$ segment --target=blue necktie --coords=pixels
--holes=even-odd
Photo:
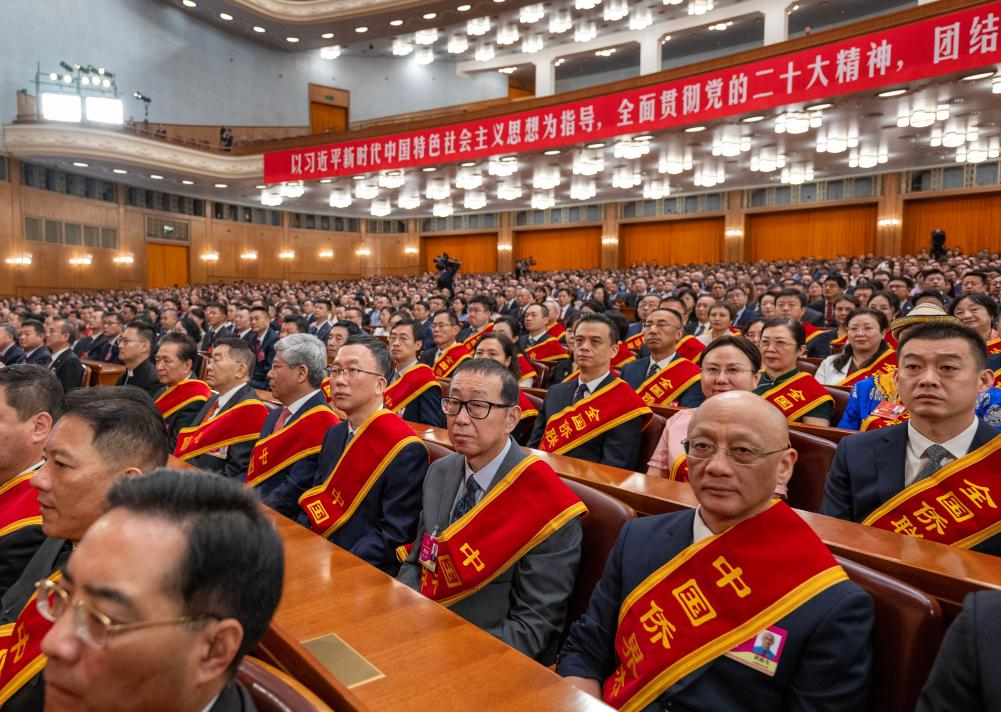
[[[476,497],[480,489],[474,477],[471,475],[467,478],[465,490],[462,496],[456,505],[452,514],[451,522],[455,522],[469,512],[476,505]]]
[[[936,444],[931,444],[922,455],[928,458],[928,460],[919,472],[915,481],[919,481],[930,477],[943,467],[944,458],[951,457],[951,453],[947,449],[940,445]]]

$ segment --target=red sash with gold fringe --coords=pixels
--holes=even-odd
[[[550,336],[558,340],[565,340],[566,328],[558,322],[547,328],[546,333]]]
[[[664,368],[642,383],[636,390],[643,402],[651,406],[671,405],[689,388],[700,382],[701,376],[700,368],[692,362],[682,357],[672,361]]]
[[[624,342],[619,342],[617,348],[616,352],[612,357],[610,363],[610,368],[614,369],[618,372],[621,372],[622,367],[626,364],[636,360],[636,356],[627,348]]]
[[[33,593],[14,622],[0,627],[0,708],[28,682],[44,669],[47,658],[41,651],[42,640],[54,624],[45,619],[38,610],[36,604],[36,594]],[[57,571],[47,578],[52,581],[60,581],[62,571]]]
[[[338,417],[325,404],[315,407],[288,423],[280,430],[258,441],[253,450],[245,481],[246,487],[256,487],[277,473],[295,463],[320,451],[327,430],[339,422]]]
[[[449,606],[477,592],[569,521],[587,512],[585,505],[557,476],[551,466],[534,456],[529,456],[518,464],[466,514],[452,524],[437,538],[438,548],[435,572],[422,567],[420,591],[426,596],[445,606]]]
[[[896,418],[892,419],[877,415],[870,415],[861,422],[859,432],[866,432],[882,428],[900,424],[909,420],[910,412],[906,410]]]
[[[221,449],[230,445],[258,439],[269,411],[262,401],[255,399],[249,399],[239,403],[231,408],[224,410],[200,424],[180,429],[174,456],[186,461],[203,454]]]
[[[178,410],[194,402],[205,403],[212,395],[212,391],[206,382],[195,379],[185,379],[172,386],[165,389],[155,400],[156,405],[165,420]]]
[[[461,343],[456,343],[446,351],[442,355],[434,364],[433,371],[436,378],[442,379],[449,378],[456,367],[465,360],[472,356],[467,346]]]
[[[39,467],[32,467],[11,479],[0,487],[0,538],[29,526],[41,526],[42,522],[37,496],[37,490],[30,485],[31,478]]]
[[[847,344],[847,335],[846,335],[833,338],[830,343],[831,351],[833,353],[841,353],[844,349]]]
[[[404,447],[413,443],[423,443],[398,415],[387,410],[378,410],[355,433],[334,468],[322,484],[307,491],[297,501],[309,518],[312,531],[327,538],[349,520],[388,466]]]
[[[968,549],[1001,531],[1001,475],[1001,437],[996,437],[983,446],[945,466],[932,476],[910,485],[869,515],[862,523],[897,533]]]
[[[1001,354],[1001,337],[989,340],[987,343],[988,356],[992,356],[994,355]]]
[[[638,355],[640,351],[645,344],[645,336],[643,330],[626,339],[625,344],[626,348],[630,350],[634,355]]]
[[[520,371],[519,381],[529,376],[536,377],[538,373],[532,365],[524,355],[520,354],[518,356],[519,371]]]
[[[323,378],[321,385],[321,390],[327,403],[332,403],[332,397],[331,382],[329,376]]]
[[[670,480],[681,482],[689,482],[689,471],[687,459],[687,455],[683,452],[672,464],[669,477]]]
[[[618,377],[608,384],[549,418],[540,443],[540,449],[556,454],[563,454],[585,443],[620,424],[641,416],[648,422],[653,413],[626,383]]]
[[[437,388],[441,393],[441,386],[431,368],[425,364],[417,363],[401,373],[399,378],[388,387],[384,393],[384,403],[386,408],[395,413],[399,413],[418,397],[431,388]]]
[[[494,328],[494,322],[490,321],[484,327],[479,330],[472,333],[468,336],[460,343],[465,346],[470,351],[474,350],[477,343],[481,337],[491,332]]]
[[[826,402],[834,403],[833,398],[827,392],[823,385],[808,373],[801,372],[760,395],[780,410],[789,422],[795,422],[801,417]]]
[[[523,391],[519,391],[519,405],[521,409],[521,416],[519,420],[523,420],[529,417],[537,416],[539,412],[534,404],[529,400],[527,396]]]
[[[874,376],[878,373],[892,374],[897,369],[897,353],[892,349],[887,349],[878,359],[868,366],[857,370],[851,373],[841,382],[836,385],[846,387],[851,386],[860,381],[870,376]]]
[[[567,358],[568,354],[566,350],[555,337],[549,336],[544,340],[525,349],[524,353],[527,359],[545,363],[549,363]]]
[[[801,322],[805,332],[805,342],[809,343],[820,334],[825,331],[811,324],[805,322]]]
[[[675,348],[677,353],[695,363],[698,363],[705,346],[700,340],[691,335],[686,335],[676,343]]]
[[[621,710],[633,711],[645,708],[686,675],[714,661],[738,645],[748,641],[830,587],[848,578],[822,541],[792,509],[777,499],[763,512],[741,522],[721,534],[703,540],[685,549],[646,579],[625,597],[620,607],[614,646],[619,661],[615,671],[603,684],[604,702]]]

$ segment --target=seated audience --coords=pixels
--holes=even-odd
[[[478,359],[490,359],[502,364],[511,372],[513,377],[518,378],[520,373],[515,345],[503,333],[491,333],[481,337],[477,345],[473,356]],[[531,434],[530,426],[538,414],[538,410],[528,398],[523,390],[519,389],[519,407],[521,411],[518,424],[511,435],[517,443],[524,445]]]
[[[884,337],[890,325],[883,313],[869,308],[859,308],[851,312],[845,320],[846,326],[847,345],[840,354],[828,356],[818,367],[815,377],[822,385],[852,386],[857,382],[875,373],[891,373],[896,367],[895,351],[887,344]]]
[[[735,310],[732,304],[725,301],[716,301],[711,306],[708,313],[709,325],[708,329],[697,337],[703,345],[707,345],[714,340],[723,336],[731,332],[731,327],[735,314]]]
[[[621,378],[632,387],[647,405],[678,405],[682,407],[697,407],[704,399],[699,383],[699,369],[697,365],[680,355],[675,349],[678,339],[684,337],[682,316],[674,310],[658,307],[649,311],[641,333],[649,355],[638,358],[622,367]]]
[[[154,398],[162,387],[154,365],[150,359],[156,348],[156,336],[152,326],[143,321],[130,321],[126,327],[124,333],[119,342],[118,355],[126,369],[119,378],[116,385],[121,386],[127,385],[140,388]]]
[[[830,343],[834,335],[832,331],[825,331],[816,325],[823,321],[823,316],[813,312],[818,317],[812,320],[808,317],[806,306],[806,296],[796,288],[787,288],[781,290],[775,298],[775,307],[776,315],[800,322],[804,331],[804,343],[806,347],[804,355],[812,357],[825,357],[830,355]]]
[[[389,351],[395,365],[384,393],[385,407],[408,421],[436,427],[445,427],[445,418],[441,406],[441,387],[431,367],[418,361],[418,354],[423,342],[423,327],[411,318],[400,320],[390,328]]]
[[[816,425],[830,426],[834,411],[833,399],[819,382],[810,374],[800,371],[797,362],[805,353],[805,331],[801,322],[785,317],[773,317],[764,322],[759,343],[764,369],[754,392],[780,409],[789,422],[800,422]]]
[[[53,320],[46,328],[45,344],[51,353],[51,360],[49,367],[53,372],[63,388],[64,392],[68,392],[83,385],[84,368],[81,359],[72,348],[77,336],[76,326],[70,319],[58,318]]]
[[[168,446],[172,453],[175,448],[179,431],[193,424],[208,399],[212,397],[212,390],[206,382],[194,378],[192,370],[197,353],[195,343],[189,336],[169,332],[160,339],[155,359],[155,367],[158,379],[162,387],[155,396],[155,403],[163,416],[168,432]]]
[[[122,364],[119,354],[119,345],[122,338],[125,325],[125,321],[119,312],[105,312],[102,321],[102,331],[100,336],[96,338],[87,353],[88,359],[109,363]]]
[[[278,336],[271,327],[270,316],[266,307],[256,306],[249,310],[250,333],[247,338],[256,355],[256,365],[249,384],[256,389],[268,389],[268,379],[275,356],[275,349]]]
[[[18,342],[18,329],[13,325],[9,323],[0,324],[0,362],[5,366],[19,364],[24,362],[24,352]]]
[[[19,330],[19,343],[24,353],[24,363],[48,367],[52,360],[52,353],[45,345],[45,330],[42,322],[34,319],[28,319],[23,321]]]
[[[460,330],[460,322],[452,310],[440,309],[434,313],[431,328],[435,348],[425,350],[420,357],[420,362],[431,367],[436,377],[440,379],[449,378],[456,367],[463,361],[471,357],[471,350],[465,345],[456,340]]]

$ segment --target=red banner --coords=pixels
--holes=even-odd
[[[265,183],[317,179],[467,160],[517,152],[536,151],[558,146],[675,127],[801,102],[818,100],[996,64],[1001,60],[998,37],[1001,2],[993,2],[970,9],[760,61],[644,87],[528,111],[397,134],[264,154]]]

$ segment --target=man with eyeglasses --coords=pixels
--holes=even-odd
[[[443,379],[449,378],[457,366],[467,359],[471,357],[471,351],[467,346],[457,341],[460,328],[460,322],[453,311],[446,309],[440,309],[434,312],[431,328],[432,337],[435,348],[425,350],[420,357],[420,362],[433,368],[436,378]]]
[[[0,672],[0,706],[6,711],[41,710],[42,685],[40,672],[46,661],[40,649],[42,638],[51,626],[29,602],[39,579],[57,580],[73,547],[103,512],[105,494],[116,481],[165,465],[167,457],[166,431],[159,412],[149,396],[135,389],[98,387],[72,391],[65,397],[62,415],[53,427],[43,449],[45,464],[31,477],[31,484],[37,491],[45,539],[28,562],[17,580],[0,600],[0,649],[9,651]]]
[[[102,321],[102,333],[97,337],[87,353],[87,358],[109,363],[121,364],[122,362],[119,356],[119,344],[122,337],[125,322],[120,314],[113,312],[105,312]]]
[[[50,629],[42,641],[42,651],[48,658],[45,671],[45,709],[54,711],[99,710],[106,712],[133,710],[232,712],[255,709],[249,693],[234,677],[241,660],[263,636],[281,595],[284,566],[282,541],[258,508],[256,498],[234,482],[193,473],[158,469],[146,475],[117,483],[107,495],[107,511],[88,529],[59,579],[41,579],[35,606]]]
[[[491,318],[493,311],[493,306],[491,298],[483,295],[477,295],[471,299],[466,311],[469,324],[461,330],[456,340],[463,344],[471,351],[475,349],[475,345],[481,337],[493,329]]]
[[[316,336],[306,334],[292,334],[276,342],[274,360],[268,375],[271,394],[284,406],[271,412],[265,421],[252,453],[245,480],[248,487],[258,489],[263,502],[285,516],[295,520],[300,511],[298,500],[313,483],[320,449],[327,430],[340,421],[329,406],[321,388],[326,369],[325,348]]]
[[[52,320],[46,328],[46,344],[51,353],[52,359],[49,367],[56,376],[65,392],[81,387],[84,373],[82,361],[72,348],[73,343],[76,339],[77,331],[76,325],[72,320],[65,318],[57,318]]]
[[[545,664],[552,663],[558,638],[564,626],[568,599],[573,589],[582,538],[580,516],[586,512],[583,504],[544,461],[529,455],[510,437],[520,418],[518,383],[508,367],[490,359],[471,359],[457,368],[442,406],[447,416],[449,436],[456,453],[433,462],[425,478],[418,534],[400,571],[399,579],[523,653]]]
[[[850,580],[821,540],[791,508],[772,497],[777,486],[790,480],[797,453],[789,445],[787,424],[776,408],[749,392],[730,392],[708,399],[691,418],[686,446],[690,463],[690,480],[698,508],[633,520],[623,526],[584,616],[574,624],[559,656],[557,672],[614,707],[635,709],[738,710],[753,712],[818,709],[848,712],[865,706],[870,679],[873,600]],[[778,642],[773,659],[754,654],[754,643],[767,632]]]
[[[655,308],[649,312],[643,325],[643,337],[650,354],[626,364],[622,369],[621,378],[632,387],[647,405],[675,405],[687,408],[697,407],[705,400],[699,384],[700,372],[698,365],[676,353],[675,346],[678,339],[684,336],[683,326],[684,322],[680,314],[670,309]]]
[[[625,344],[628,349],[638,356],[647,354],[641,351],[645,342],[643,338],[644,324],[648,321],[650,313],[659,306],[661,301],[659,296],[655,294],[646,294],[641,297],[636,305],[636,320],[630,324],[626,336]]]
[[[243,479],[248,468],[252,451],[269,411],[248,383],[256,361],[254,352],[246,341],[232,335],[218,337],[206,367],[205,378],[207,385],[216,392],[203,405],[190,425],[179,430],[173,455],[200,469],[236,479]]]
[[[162,387],[155,368],[150,359],[156,344],[156,335],[151,325],[141,321],[131,321],[127,326],[119,344],[119,355],[126,370],[118,379],[116,385],[121,386],[127,385],[140,388],[154,398]]]
[[[527,446],[592,462],[633,470],[640,449],[641,431],[652,413],[629,385],[611,373],[610,364],[619,342],[618,328],[606,315],[594,313],[584,313],[579,317],[573,332],[574,360],[580,372],[568,381],[553,385],[548,389]]]
[[[384,406],[407,421],[437,427],[445,427],[445,417],[441,407],[442,388],[430,366],[418,362],[418,354],[424,338],[422,325],[409,317],[398,321],[391,327],[389,339],[389,351],[395,365],[384,393]]]
[[[248,341],[255,352],[257,361],[250,383],[255,388],[264,389],[268,387],[268,378],[275,355],[275,346],[279,336],[271,327],[270,313],[265,306],[255,306],[250,309],[249,315],[251,334]]]
[[[311,486],[299,499],[299,522],[351,553],[391,575],[399,571],[396,549],[414,540],[420,510],[421,488],[428,465],[428,451],[423,443],[400,417],[383,406],[383,397],[392,364],[388,348],[373,336],[352,336],[339,351],[331,372],[332,403],[346,418],[326,432]]]

